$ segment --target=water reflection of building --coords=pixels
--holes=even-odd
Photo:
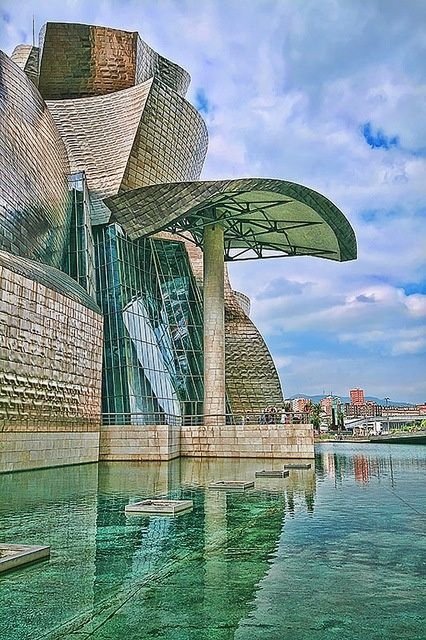
[[[0,542],[51,545],[51,560],[3,576],[0,592],[0,637],[5,640],[11,638],[38,638],[60,627],[66,622],[74,620],[93,611],[97,568],[96,561],[98,464],[64,467],[59,474],[57,470],[47,469],[18,474],[0,474],[0,519],[1,523]]]
[[[367,457],[363,455],[355,455],[353,459],[355,480],[359,482],[366,483],[368,482],[370,473],[369,465],[369,461]]]
[[[343,451],[344,445],[332,445],[333,451],[318,449],[316,457],[316,470],[319,477],[326,476],[335,481],[341,483],[344,479],[348,480],[352,479],[356,482],[363,483],[371,482],[373,477],[379,482],[390,482],[393,486],[395,482],[395,474],[407,468],[420,466],[424,467],[424,462],[414,456],[405,458],[400,456],[395,461],[391,453],[383,456],[383,445],[367,444],[365,451],[359,453],[352,450]]]
[[[271,466],[271,461],[243,459],[222,459],[212,460],[183,459],[161,464],[147,463],[142,468],[135,464],[130,474],[127,465],[105,463],[100,466],[99,487],[101,496],[129,493],[135,498],[156,495],[192,498],[194,502],[194,512],[169,522],[168,529],[164,527],[153,529],[155,518],[135,520],[128,519],[129,536],[126,541],[127,548],[115,547],[121,569],[121,585],[115,587],[126,593],[148,572],[160,572],[171,561],[175,563],[175,572],[161,581],[163,589],[154,589],[149,602],[136,593],[130,606],[122,608],[120,614],[122,629],[130,628],[135,622],[135,607],[146,622],[145,630],[155,634],[166,624],[171,625],[170,618],[179,619],[180,628],[188,625],[202,629],[215,629],[225,614],[227,630],[237,629],[240,620],[248,611],[260,580],[266,575],[284,528],[286,517],[299,511],[312,512],[315,493],[315,474],[313,470],[292,470],[289,477],[282,480],[280,486],[273,478],[269,484],[262,478],[252,491],[240,492],[218,492],[207,488],[212,481],[223,478],[238,480],[253,478],[256,470]],[[99,506],[103,514],[98,515],[97,592],[94,600],[101,604],[105,577],[111,569],[102,550],[103,530],[117,525],[121,515],[112,513],[105,503]],[[189,612],[184,602],[186,591],[175,587],[180,575],[187,576],[191,593],[196,596]]]
[[[103,633],[123,637],[144,625],[144,633],[154,636],[168,625],[186,628],[214,629],[219,624],[233,631],[248,612],[260,582],[267,573],[286,525],[286,518],[298,512],[312,512],[315,493],[315,475],[313,470],[295,470],[278,485],[262,482],[248,492],[219,492],[206,489],[209,483],[220,478],[239,479],[253,478],[255,471],[271,465],[271,461],[242,459],[199,461],[191,458],[168,462],[143,464],[111,463],[66,468],[61,474],[50,470],[0,478],[13,506],[13,519],[19,518],[21,535],[28,535],[28,515],[36,510],[38,542],[50,542],[55,560],[51,567],[31,574],[33,581],[30,596],[26,574],[16,575],[14,584],[20,594],[12,606],[1,606],[0,623],[18,617],[36,637],[51,630],[84,633],[99,626]],[[194,500],[194,511],[178,518],[126,518],[123,507],[131,500],[153,496],[186,497]],[[25,598],[40,604],[37,617],[30,621],[19,611]],[[52,581],[61,583],[60,589],[55,588],[46,604],[46,594]],[[3,517],[3,525],[8,526],[8,518]],[[118,607],[121,615],[113,616]],[[1,598],[11,596],[3,591]]]
[[[323,468],[329,477],[334,478],[335,476],[336,467],[335,460],[335,454],[331,453],[327,453],[322,456],[322,458]]]

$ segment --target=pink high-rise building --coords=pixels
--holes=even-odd
[[[298,398],[294,398],[292,401],[292,411],[295,412],[302,412],[300,413],[308,412],[310,407],[310,403],[309,399],[308,399],[302,397]]]
[[[321,411],[322,410],[327,416],[331,416],[332,414],[333,400],[333,396],[328,396],[320,400]]]
[[[350,403],[354,405],[361,405],[365,403],[364,390],[359,388],[355,388],[357,389],[351,389],[350,392]]]

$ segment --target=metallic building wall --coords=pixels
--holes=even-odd
[[[26,74],[31,81],[38,87],[38,74],[39,52],[38,48],[31,45],[18,45],[11,54],[11,58]]]
[[[137,82],[142,82],[154,76],[160,79],[165,84],[172,89],[177,92],[180,96],[185,97],[191,80],[189,73],[183,68],[155,52],[138,35],[137,42]]]
[[[84,290],[69,277],[55,269],[0,251],[0,431],[99,431],[100,413],[102,340],[102,318],[99,311]]]
[[[154,78],[150,92],[136,136],[121,186],[122,191],[164,182],[176,182],[199,179],[207,151],[208,137],[206,126],[201,116],[192,105],[160,81]]]
[[[45,99],[61,99],[100,95],[131,87],[135,84],[136,68],[136,33],[127,32],[103,27],[98,27],[81,24],[47,23],[40,32],[40,56],[39,89]]]
[[[268,348],[260,333],[254,324],[243,312],[236,314],[234,310],[226,305],[225,310],[225,319],[226,377],[226,384],[227,396],[231,411],[234,415],[252,412],[262,412],[267,406],[272,405],[282,406],[284,400],[278,373]]]
[[[0,184],[0,249],[59,267],[61,266],[67,238],[69,197],[67,184],[68,164],[65,148],[53,120],[36,88],[23,71],[4,54],[0,52],[0,173],[2,177]]]
[[[273,359],[265,342],[259,331],[247,314],[238,297],[232,289],[226,271],[225,288],[225,366],[227,398],[231,412],[235,414],[246,412],[262,412],[268,405],[276,405],[281,406],[284,400],[280,380]]]
[[[109,222],[110,212],[101,200],[118,192],[156,183],[198,179],[207,151],[207,130],[204,122],[193,106],[158,79],[154,78],[134,87],[103,96],[70,100],[58,100],[46,102],[65,143],[73,172],[85,170],[93,208],[93,224],[100,224]]]
[[[159,55],[144,42],[137,33],[92,25],[59,23],[46,23],[40,33],[40,67],[39,88],[44,98],[53,100],[101,95],[122,90],[143,82],[154,76],[159,77],[173,90],[185,96],[190,80],[189,74],[176,64]]]
[[[94,223],[103,223],[109,221],[110,213],[102,202],[103,198],[118,192],[128,161],[150,89],[152,81],[147,82],[125,90],[103,96],[70,100],[47,101],[47,104],[68,151],[71,172],[85,171],[92,205]]]

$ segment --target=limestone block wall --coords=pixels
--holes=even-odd
[[[120,425],[118,426],[103,426],[101,432],[99,454],[99,459],[107,461],[154,461],[169,460],[180,456],[180,427],[168,425]]]
[[[314,458],[314,437],[312,425],[308,424],[291,425],[248,424],[244,425],[200,426],[183,426],[181,434],[181,455],[195,457],[240,458],[286,458],[293,459]]]
[[[20,431],[18,432],[0,432],[0,473],[74,464],[79,464],[98,461],[99,449],[99,432],[44,432],[36,431],[30,432]]]
[[[200,426],[184,425],[180,427],[167,425],[102,426],[101,431],[99,460],[118,461],[170,460],[177,457],[242,458],[286,459],[312,459],[314,455],[314,441],[312,424],[292,425],[276,425],[251,424],[245,425]]]

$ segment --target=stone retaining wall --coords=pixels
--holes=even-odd
[[[127,460],[139,461],[148,460],[169,460],[180,456],[187,457],[203,457],[230,458],[234,457],[259,458],[293,458],[297,459],[314,457],[314,443],[312,425],[274,425],[248,424],[250,425],[192,426],[173,427],[166,425],[124,426],[102,426],[100,444],[100,460],[120,461]]]
[[[314,458],[314,438],[312,424],[290,425],[246,424],[247,425],[224,425],[219,427],[201,426],[186,426],[182,428],[181,439],[181,456],[201,457],[284,458]]]
[[[137,461],[160,460],[169,460],[180,456],[180,427],[173,427],[169,425],[121,425],[116,426],[103,426],[101,429],[99,459],[111,461]]]
[[[9,432],[0,432],[0,472],[19,471],[48,467],[78,464],[98,461],[99,453],[99,432],[43,432],[39,431],[27,432]]]
[[[168,425],[141,425],[105,426],[98,432],[9,431],[0,433],[0,472],[16,471],[46,467],[77,464],[101,460],[114,461],[165,461],[180,457],[219,458],[311,459],[315,456],[312,425],[254,425],[192,426],[172,427]]]

